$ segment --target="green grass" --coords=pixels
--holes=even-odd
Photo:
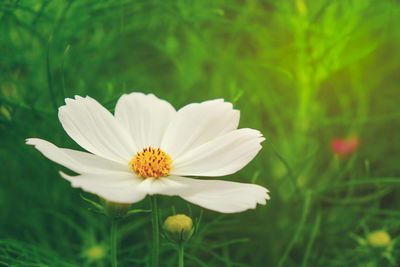
[[[396,266],[400,264],[399,228],[400,158],[400,112],[399,108],[400,58],[400,4],[394,0],[274,1],[149,1],[127,0],[116,1],[72,0],[37,1],[5,0],[0,3],[0,266],[110,266],[109,241],[109,222],[104,216],[93,211],[80,194],[97,202],[96,197],[73,188],[56,173],[61,167],[49,161],[34,149],[23,144],[26,137],[40,137],[63,147],[80,149],[66,134],[58,120],[57,110],[64,102],[64,98],[76,95],[91,95],[112,111],[119,95],[135,91],[153,93],[170,102],[177,108],[188,103],[223,97],[241,111],[240,127],[259,128],[266,138],[261,152],[247,167],[226,179],[245,182],[255,182],[271,190],[271,201],[265,206],[239,214],[223,215],[205,210],[197,233],[185,251],[187,266]],[[148,266],[151,255],[151,214],[137,213],[120,222],[118,253],[119,266]],[[349,158],[336,158],[330,149],[330,140],[335,137],[358,136],[362,142],[358,150]],[[184,203],[181,199],[161,196],[159,203],[163,220],[172,213],[171,205],[180,213],[192,213],[193,218],[200,217],[201,209]],[[387,231],[393,240],[391,249],[379,249],[359,242],[371,232],[380,229]],[[162,239],[160,266],[176,266],[178,260],[174,248]],[[99,245],[104,253],[98,260],[88,258],[87,250]],[[134,205],[135,209],[149,209],[148,199]]]

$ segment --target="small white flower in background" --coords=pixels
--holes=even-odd
[[[241,112],[232,108],[232,104],[221,99],[189,104],[176,111],[171,104],[151,94],[132,93],[120,97],[117,103],[114,116],[93,98],[76,96],[75,99],[66,99],[66,105],[59,107],[59,119],[68,135],[83,148],[91,153],[58,147],[42,139],[32,138],[27,139],[27,144],[33,145],[45,156],[51,160],[70,169],[80,175],[72,176],[60,172],[61,176],[71,182],[72,186],[81,188],[86,191],[97,195],[109,201],[120,203],[135,203],[150,195],[156,194],[174,196],[179,196],[187,201],[207,209],[224,213],[233,213],[255,208],[257,204],[264,204],[269,197],[267,189],[258,185],[225,181],[183,177],[183,176],[212,177],[228,175],[237,172],[250,162],[262,148],[260,144],[264,139],[259,131],[247,128],[237,129]]]

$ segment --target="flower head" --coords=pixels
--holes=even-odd
[[[368,234],[367,239],[369,244],[374,247],[387,247],[390,245],[391,241],[390,235],[385,231],[381,230],[377,230]]]
[[[360,139],[357,137],[352,137],[347,139],[339,138],[333,138],[331,142],[331,148],[334,154],[340,157],[344,157],[352,155],[358,147],[360,143]]]
[[[228,175],[236,172],[248,164],[256,155],[261,148],[261,143],[264,139],[259,131],[247,128],[237,130],[240,114],[238,110],[233,109],[232,104],[219,99],[189,104],[176,111],[171,104],[151,94],[133,93],[119,97],[114,115],[92,98],[75,96],[75,99],[65,99],[66,105],[59,107],[59,119],[64,129],[70,137],[88,152],[60,148],[49,142],[36,138],[27,139],[27,144],[33,145],[45,156],[51,160],[70,169],[80,175],[72,176],[60,172],[61,176],[71,182],[72,187],[78,187],[112,202],[123,203],[134,203],[142,200],[145,196],[158,194],[173,196],[179,196],[187,201],[207,209],[225,213],[239,212],[256,207],[256,204],[265,204],[269,198],[267,189],[258,185],[225,181],[185,177],[185,176],[212,177]]]
[[[177,242],[185,241],[189,239],[192,232],[191,230],[192,230],[193,223],[191,218],[183,214],[178,214],[176,215],[170,216],[165,220],[164,224],[164,228],[168,234],[168,236],[172,239]]]
[[[90,261],[95,261],[104,258],[106,254],[105,249],[102,245],[95,245],[84,251],[84,256]]]

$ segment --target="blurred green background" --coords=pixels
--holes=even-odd
[[[186,266],[396,266],[400,264],[399,156],[400,102],[400,2],[392,0],[371,1],[365,0],[276,1],[268,0],[199,1],[79,0],[2,0],[0,7],[0,266],[109,266],[109,226],[107,218],[93,212],[79,194],[97,201],[96,197],[72,187],[56,173],[62,168],[23,143],[26,137],[39,137],[50,141],[61,147],[79,148],[63,130],[57,116],[57,109],[67,97],[90,95],[112,111],[119,95],[135,91],[153,93],[179,108],[188,103],[223,97],[241,111],[240,127],[259,128],[266,138],[261,152],[247,167],[224,179],[261,184],[271,190],[271,201],[266,205],[240,214],[224,215],[205,210],[198,233],[186,249]],[[120,266],[147,266],[151,251],[151,214],[138,213],[120,223],[118,259]],[[200,208],[188,205],[178,198],[159,197],[163,218],[172,214],[171,205],[180,213],[191,213],[194,219],[200,217]],[[349,157],[334,155],[329,145],[334,137],[360,139],[360,145]],[[177,266],[177,257],[173,248],[164,241],[161,250],[161,266]],[[392,240],[379,245],[370,234],[376,230],[383,230]],[[148,201],[144,200],[133,207],[148,208]]]

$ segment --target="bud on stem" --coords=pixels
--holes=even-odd
[[[191,236],[193,232],[192,229],[193,223],[191,218],[183,214],[176,214],[178,215],[170,216],[165,220],[164,225],[164,229],[170,239],[179,244],[188,240]]]
[[[108,216],[112,219],[115,219],[124,217],[130,209],[131,208],[131,204],[129,203],[120,203],[108,201],[104,199],[102,199],[103,204],[105,208],[107,215]]]

